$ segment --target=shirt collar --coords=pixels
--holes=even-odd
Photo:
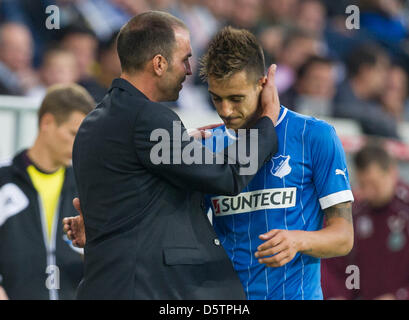
[[[127,92],[133,96],[135,96],[143,98],[147,100],[149,100],[145,95],[128,81],[122,78],[117,78],[113,80],[110,88],[109,89],[110,92],[113,88],[119,88]]]

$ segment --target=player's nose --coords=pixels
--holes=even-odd
[[[222,101],[221,106],[219,113],[220,117],[225,118],[226,118],[230,117],[233,113],[233,108],[231,104],[227,101]]]

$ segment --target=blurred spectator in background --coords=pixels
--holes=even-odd
[[[133,16],[138,14],[149,10],[152,9],[150,3],[154,1],[150,0],[109,0],[106,2],[111,2],[111,4],[113,3],[119,7],[123,10],[128,14],[128,20]],[[153,2],[159,3],[159,7],[161,2],[165,2],[166,4],[166,1],[155,1]],[[94,0],[94,1],[98,6],[99,4],[99,0]],[[164,6],[160,9],[165,10],[168,8]],[[118,28],[115,29],[118,30]]]
[[[97,63],[96,59],[97,57],[98,41],[91,29],[83,25],[72,25],[63,30],[62,31],[61,48],[73,53],[78,63],[79,77],[79,84],[87,89],[96,102],[99,102],[105,94],[106,89],[99,85],[94,76],[93,71]]]
[[[300,1],[301,0],[263,0],[263,23],[268,25],[271,24],[279,24],[287,26],[292,24],[294,20],[296,13],[297,7]]]
[[[97,39],[94,33],[90,29],[85,26],[76,26],[72,25],[62,30],[63,34],[61,41],[61,47],[66,50],[72,52],[76,57],[81,74],[80,73],[81,78],[86,78],[92,75],[92,68],[96,62],[96,58],[98,43]]]
[[[335,94],[336,79],[334,63],[329,59],[317,56],[311,56],[299,69],[297,75],[297,80],[293,86],[280,96],[280,103],[293,110],[300,113],[316,117],[329,117],[332,113],[332,101]]]
[[[0,26],[0,94],[21,95],[25,94],[28,90],[37,84],[37,77],[32,67],[32,59],[33,55],[32,46],[32,38],[29,29],[23,25],[14,23],[6,23]]]
[[[46,29],[45,22],[50,15],[45,9],[51,5],[56,5],[59,10],[59,16],[60,28],[63,29],[70,25],[87,25],[95,34],[98,39],[105,42],[115,32],[132,16],[132,12],[128,12],[124,2],[132,2],[134,5],[139,4],[144,0],[48,0],[2,0],[0,3],[0,14],[4,20],[21,23],[27,26],[31,31],[34,37],[35,49],[34,65],[37,67],[41,62],[41,58],[48,45],[58,37],[60,29]],[[149,6],[142,6],[142,10],[149,9]]]
[[[264,58],[266,62],[266,66],[272,65],[272,64],[277,62],[277,57],[278,57],[283,45],[284,39],[285,28],[280,25],[272,25],[266,27],[262,29],[258,35],[259,40],[264,52]]]
[[[40,103],[46,94],[47,88],[55,84],[65,84],[74,83],[79,80],[79,71],[77,62],[74,54],[68,51],[57,48],[53,48],[45,52],[42,64],[39,70],[39,74],[40,84],[28,91],[27,95],[39,99]]]
[[[398,44],[409,35],[408,34],[403,21],[403,5],[404,1],[400,0],[360,0],[359,5],[362,11],[361,18],[361,26],[376,40],[389,46],[393,46]]]
[[[172,7],[177,0],[149,0],[150,9],[152,10],[167,11]]]
[[[276,85],[279,93],[283,93],[293,85],[296,79],[296,75],[300,66],[311,56],[321,54],[321,42],[313,34],[299,29],[292,29],[285,35],[281,50],[280,51],[277,58],[277,71],[275,77]]]
[[[71,165],[72,151],[75,135],[83,119],[94,107],[95,103],[85,89],[75,84],[68,85],[56,85],[50,88],[38,112],[39,131],[33,147],[18,153],[11,162],[0,168],[0,190],[2,197],[0,212],[0,273],[2,280],[2,286],[10,299],[74,299],[77,287],[82,277],[83,265],[81,255],[64,234],[62,228],[62,218],[74,215],[75,210],[71,201],[77,194],[73,171]],[[58,270],[50,270],[52,266],[58,267]],[[51,282],[49,277],[54,277]]]
[[[404,65],[407,70],[409,70],[409,42],[408,37],[409,33],[407,28],[408,24],[408,12],[404,10],[404,6],[405,0],[360,0],[361,16],[361,27],[367,38],[370,38],[382,45],[389,51],[394,60]]]
[[[389,62],[389,58],[385,52],[378,46],[371,44],[364,44],[350,53],[347,62],[348,78],[339,88],[334,100],[334,111],[333,115],[336,117],[349,118],[359,122],[365,134],[383,136],[387,137],[398,138],[397,129],[397,124],[393,116],[386,112],[377,101],[385,87],[388,72]]]
[[[46,11],[47,6],[57,4],[61,10],[61,16],[63,16],[63,8],[62,4],[69,4],[68,0],[63,1],[45,0],[38,0],[34,1],[30,0],[0,0],[0,17],[7,22],[12,22],[25,25],[31,32],[33,39],[33,61],[34,67],[38,67],[42,60],[42,56],[46,47],[55,37],[58,30],[51,30],[46,28],[45,23],[48,15]],[[60,20],[63,24],[66,19],[63,17]]]
[[[130,19],[133,15],[150,9],[145,0],[67,0],[57,0],[57,5],[63,6],[63,10],[71,11],[71,18],[62,26],[65,27],[69,25],[80,24],[88,26],[93,32],[99,41],[107,41],[113,33],[117,32],[126,21]]]
[[[235,0],[232,9],[229,24],[233,26],[233,27],[247,29],[253,33],[258,34],[257,33],[262,12],[262,0]]]
[[[336,0],[338,1],[330,0],[321,0],[321,1],[324,5],[326,7],[329,18],[344,16],[343,20],[345,20],[346,7],[350,5],[358,5],[358,4],[360,0]]]
[[[266,27],[262,29],[258,35],[258,38],[264,50],[265,58],[266,65],[270,65],[277,62],[277,58],[281,52],[284,40],[285,30],[284,26],[278,25],[272,25]]]
[[[371,143],[360,150],[354,158],[356,176],[359,189],[354,193],[355,201],[353,208],[355,237],[353,250],[348,256],[323,260],[322,271],[322,280],[324,296],[327,299],[401,299],[409,299],[409,185],[400,180],[397,163],[379,143]],[[346,288],[346,269],[348,265],[355,265],[359,268],[360,288],[350,290]]]
[[[208,9],[220,25],[218,30],[227,24],[227,21],[230,19],[231,13],[235,4],[234,0],[222,0],[224,1],[216,0],[203,0],[204,3]]]
[[[170,8],[169,12],[183,21],[187,26],[191,34],[191,44],[194,55],[200,57],[205,51],[210,40],[220,27],[220,25],[217,20],[207,8],[202,5],[203,1],[195,0],[180,0],[174,2],[172,7]],[[192,72],[195,76],[187,79],[185,83],[188,84],[202,84],[198,76],[199,72],[196,72],[198,66],[197,59],[192,59],[191,66]]]
[[[352,49],[363,42],[368,40],[366,35],[362,31],[361,25],[359,24],[360,20],[354,17],[352,21],[357,24],[351,28],[351,26],[347,26],[347,19],[351,16],[351,12],[360,14],[361,13],[356,11],[359,0],[339,0],[335,1],[331,0],[323,0],[327,9],[327,15],[326,27],[324,31],[325,42],[328,46],[328,53],[331,58],[344,61]]]
[[[381,102],[384,109],[394,117],[397,122],[409,121],[409,113],[408,92],[409,86],[408,79],[408,75],[402,67],[398,65],[394,65],[389,69],[388,73],[385,87],[382,92],[381,98]]]
[[[301,29],[311,33],[312,34],[321,39],[323,35],[325,29],[326,21],[326,9],[320,0],[303,0],[298,4],[297,11],[295,21],[296,25]]]

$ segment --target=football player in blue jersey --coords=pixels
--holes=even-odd
[[[320,279],[320,259],[345,255],[351,250],[353,243],[353,232],[351,208],[353,197],[349,183],[344,151],[333,127],[326,122],[295,113],[282,106],[276,127],[279,144],[279,152],[260,169],[248,186],[237,197],[207,195],[208,209],[212,211],[212,222],[221,243],[228,254],[238,274],[249,299],[322,299]],[[201,61],[201,75],[209,83],[209,91],[216,109],[224,124],[211,130],[212,136],[202,142],[218,153],[217,146],[227,147],[237,138],[236,131],[241,128],[249,127],[259,111],[259,102],[266,79],[264,75],[265,68],[263,50],[252,33],[227,26],[219,32],[211,42],[208,50]],[[75,244],[82,246],[85,240],[80,220],[73,218],[63,227]],[[219,144],[216,139],[223,139]]]
[[[333,127],[326,122],[293,112],[282,106],[276,127],[280,150],[257,174],[241,194],[234,197],[208,196],[207,202],[212,211],[213,225],[239,276],[249,299],[322,299],[320,280],[320,259],[348,254],[353,245],[353,232],[351,208],[353,197],[350,187],[344,151]],[[219,32],[211,42],[208,50],[201,61],[201,75],[209,84],[209,91],[216,109],[225,125],[212,129],[214,138],[212,146],[218,146],[217,139],[223,139],[224,148],[237,139],[235,130],[249,126],[258,111],[259,99],[264,83],[264,58],[262,49],[254,35],[247,31],[226,27]]]

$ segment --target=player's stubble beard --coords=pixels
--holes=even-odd
[[[240,129],[247,129],[252,128],[260,117],[262,113],[261,106],[261,91],[258,97],[258,102],[256,110],[250,115],[243,125],[243,126],[240,127]]]

